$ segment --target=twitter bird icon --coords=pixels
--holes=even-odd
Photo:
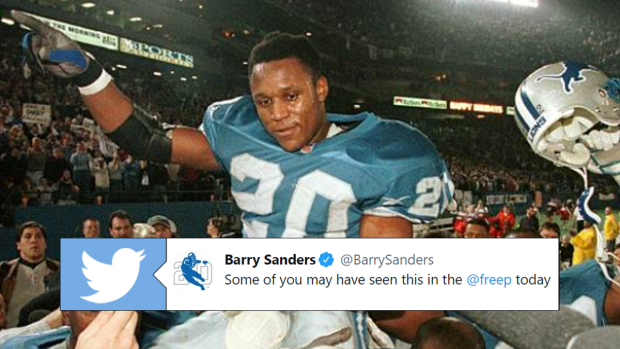
[[[88,285],[98,292],[90,296],[80,297],[87,301],[100,304],[112,302],[119,299],[128,293],[134,285],[138,277],[140,269],[140,263],[146,255],[142,255],[144,250],[137,252],[129,248],[122,248],[114,253],[111,265],[102,263],[92,258],[84,251],[82,255],[82,259],[84,266],[82,269],[84,276],[89,280]]]

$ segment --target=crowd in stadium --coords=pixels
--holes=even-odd
[[[204,191],[211,194],[187,196],[183,198],[213,199],[213,193],[220,197],[227,192],[225,180],[216,174],[204,174],[185,168],[168,165],[164,167],[135,160],[120,151],[89,123],[83,123],[89,114],[80,101],[77,90],[54,77],[36,75],[27,80],[23,79],[19,47],[9,41],[2,41],[0,83],[0,181],[3,224],[10,226],[15,206],[160,200],[180,200],[179,191]],[[551,194],[565,193],[572,195],[580,191],[580,178],[569,172],[560,170],[530,153],[510,118],[494,120],[473,120],[417,121],[415,125],[431,138],[450,166],[452,177],[458,189],[471,190],[476,194],[498,191],[515,192],[533,192],[538,190]],[[117,69],[114,73],[123,91],[167,122],[194,126],[198,124],[205,107],[214,101],[230,97],[231,92],[205,82],[189,82],[190,87],[143,72]],[[30,126],[21,120],[23,103],[51,104],[52,118],[49,127]],[[604,188],[610,181],[602,178],[599,187]],[[7,29],[9,35],[18,35]]]
[[[10,32],[0,44],[0,224],[12,226],[17,206],[91,204],[185,200],[227,200],[229,185],[221,174],[199,172],[182,167],[137,161],[109,141],[93,124],[75,88],[48,75],[23,79],[21,52],[15,45],[22,33]],[[128,312],[59,311],[59,261],[48,257],[47,239],[66,233],[45,231],[45,222],[28,222],[17,226],[16,242],[18,258],[0,262],[0,345],[31,333],[50,341],[48,330],[55,330],[54,349],[98,349],[107,343],[109,348],[142,348],[179,348],[202,337],[202,345],[226,341],[228,348],[262,347],[259,340],[270,341],[272,349],[283,347],[291,324],[290,334],[313,332],[326,317],[345,315],[352,326],[332,334],[329,340],[320,336],[303,348],[333,348],[353,337],[351,329],[361,327],[377,347],[393,347],[389,317],[357,312],[244,312],[150,311]],[[560,50],[578,47],[557,47],[566,19],[560,13],[549,17],[547,23],[532,27],[531,22],[517,23],[492,6],[485,10],[488,17],[484,30],[467,32],[479,22],[481,16],[448,1],[421,8],[413,7],[423,1],[397,5],[420,17],[420,21],[403,18],[403,9],[365,0],[357,4],[364,9],[350,21],[341,15],[349,10],[338,2],[304,2],[296,0],[280,0],[280,4],[352,35],[374,42],[396,43],[391,49],[405,44],[437,60],[448,61],[464,59],[454,52],[471,50],[467,61],[503,65],[506,57],[519,66],[537,65],[557,55]],[[509,202],[496,214],[490,212],[483,201],[465,206],[454,218],[449,232],[424,230],[421,238],[556,238],[560,254],[553,257],[562,269],[561,304],[585,301],[583,319],[599,326],[620,324],[620,293],[615,287],[620,260],[611,260],[606,267],[595,259],[598,238],[594,225],[576,214],[574,202],[553,199],[543,208],[528,206],[524,217],[518,218],[514,201]],[[483,120],[468,118],[461,120],[425,120],[410,122],[430,138],[446,161],[457,189],[471,191],[477,198],[490,192],[531,193],[540,191],[551,197],[573,198],[584,189],[581,177],[565,169],[561,170],[534,155],[509,117]],[[210,82],[190,81],[186,85],[149,74],[146,69],[126,71],[106,66],[116,79],[116,84],[137,103],[167,122],[197,127],[208,104],[234,95],[233,88],[219,88]],[[408,320],[406,348],[420,349],[430,342],[436,347],[477,349],[494,346],[502,337],[482,332],[473,320],[456,319],[457,313],[448,311],[418,311]],[[114,211],[106,224],[101,216],[80,221],[82,237],[140,238],[145,237],[170,238],[182,237],[171,219],[154,215],[145,224],[133,222],[130,212]],[[603,57],[613,63],[617,54],[604,48],[604,43],[618,39],[602,27],[574,37],[592,50],[592,59]],[[606,249],[620,258],[618,214],[609,207],[605,210],[604,233]],[[50,125],[26,123],[22,118],[26,102],[51,105]],[[419,184],[439,179],[438,191],[450,192],[443,164],[430,147],[425,154],[415,154],[414,160],[434,158],[429,168],[440,168],[441,176],[423,177]],[[298,57],[286,56],[263,64],[306,64],[300,71],[277,68],[309,80],[313,67]],[[603,193],[617,191],[609,178],[593,177],[590,183]],[[210,219],[205,233],[211,237],[222,237],[220,221]],[[537,37],[551,39],[534,54],[520,43],[536,41]],[[436,30],[452,15],[463,19],[448,29]],[[412,131],[408,133],[423,149],[427,138]],[[116,317],[124,317],[123,327],[104,327]],[[276,324],[286,323],[278,338],[269,338]],[[386,195],[371,198],[391,202],[409,199],[409,195],[394,199]],[[230,328],[235,321],[245,333],[237,336]],[[248,339],[255,323],[268,324]],[[297,150],[312,152],[313,143],[304,143]],[[442,207],[449,201],[447,197],[432,206]],[[556,323],[545,323],[540,328],[561,327]],[[499,37],[492,45],[484,36]],[[184,194],[192,189],[201,192],[195,196]],[[502,42],[512,40],[511,51]],[[357,237],[361,237],[362,227],[356,226]],[[208,148],[202,155],[215,157]],[[420,208],[407,204],[404,211]],[[518,34],[501,31],[507,27]],[[305,324],[303,316],[314,317]],[[287,213],[286,232],[291,221]],[[289,153],[277,149],[278,156]],[[404,224],[411,233],[411,222]],[[547,215],[537,215],[540,208]]]
[[[310,17],[354,38],[382,48],[394,50],[398,59],[402,59],[402,48],[418,57],[451,62],[463,62],[510,68],[532,67],[576,56],[587,62],[601,62],[607,69],[618,69],[620,65],[620,49],[614,44],[620,37],[612,29],[615,17],[604,10],[604,4],[584,4],[577,1],[554,1],[542,3],[540,10],[524,9],[507,12],[507,3],[479,3],[474,6],[456,1],[441,1],[423,0],[400,2],[393,2],[386,6],[373,1],[360,1],[354,8],[343,2],[326,1],[279,0],[274,1],[294,13]],[[595,6],[600,10],[597,15],[580,16],[586,6]],[[356,14],[351,16],[338,15],[352,11]],[[520,15],[527,12],[527,16]]]

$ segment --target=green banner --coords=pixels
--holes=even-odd
[[[447,101],[443,100],[439,100],[409,97],[395,96],[393,100],[393,105],[397,106],[421,108],[438,109],[446,110],[448,106]]]

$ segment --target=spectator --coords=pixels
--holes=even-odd
[[[612,209],[609,205],[605,209],[604,234],[606,242],[606,247],[609,252],[611,252],[614,250],[616,239],[619,234],[619,226]]]
[[[535,207],[531,206],[527,208],[526,215],[521,220],[519,224],[519,227],[533,231],[539,231],[539,223],[538,219],[536,215],[537,214],[537,210]]]
[[[54,186],[49,185],[49,181],[45,178],[41,178],[40,183],[36,188],[38,195],[38,199],[39,205],[44,206],[53,205],[53,198]]]
[[[114,152],[112,159],[108,164],[108,168],[110,183],[110,202],[118,202],[118,199],[123,189],[123,175],[124,171],[125,163],[120,160],[118,152]]]
[[[494,237],[500,238],[504,236],[506,232],[512,230],[515,224],[515,215],[510,209],[508,205],[505,205],[495,218],[498,224],[499,228],[496,232]]]
[[[17,323],[21,308],[31,300],[41,294],[45,291],[45,286],[43,281],[44,277],[52,272],[59,270],[59,262],[46,258],[46,232],[44,227],[37,222],[31,221],[23,224],[19,227],[16,241],[19,254],[19,258],[6,262],[0,263],[0,291],[6,303],[8,327],[14,327]]]
[[[112,238],[133,238],[133,223],[129,215],[126,211],[118,210],[113,212],[110,216],[109,221],[109,232]]]
[[[59,205],[75,205],[77,202],[77,196],[80,190],[78,186],[74,184],[71,174],[69,170],[65,170],[61,178],[55,186],[56,189],[54,193],[55,198],[55,202]]]
[[[540,230],[540,236],[544,238],[553,238],[558,239],[561,233],[560,232],[560,228],[558,224],[556,223],[545,222]]]
[[[62,178],[64,170],[71,170],[71,165],[66,159],[61,148],[57,147],[53,148],[52,157],[47,160],[45,167],[44,173],[44,177],[51,183],[56,183]]]
[[[129,191],[129,194],[135,197],[140,185],[142,177],[141,176],[141,170],[139,162],[135,160],[132,156],[128,156],[125,161],[123,178],[124,182],[124,187],[125,191]]]
[[[563,269],[569,268],[572,265],[574,249],[573,245],[570,244],[570,237],[571,236],[567,235],[562,236],[562,241],[560,245],[560,257],[562,268]]]
[[[207,233],[207,235],[211,238],[219,238],[221,237],[221,233],[219,228],[219,224],[217,218],[212,218],[208,220],[207,229],[206,227]]]
[[[84,238],[99,238],[100,236],[100,224],[99,220],[92,218],[88,218],[82,222],[82,234]]]
[[[487,222],[483,219],[478,218],[474,218],[467,223],[464,234],[464,238],[489,238],[489,227]]]
[[[92,159],[89,153],[87,153],[84,143],[81,142],[77,144],[76,151],[71,156],[70,161],[73,167],[73,176],[75,183],[80,189],[78,201],[83,204],[90,202],[91,184],[91,165]]]
[[[42,141],[38,137],[34,137],[31,142],[32,146],[28,149],[26,157],[28,164],[28,169],[26,174],[30,179],[33,184],[38,184],[43,176],[44,171],[47,159],[47,154],[42,146]]]
[[[110,187],[110,179],[109,175],[108,166],[100,151],[96,151],[97,155],[93,160],[91,164],[91,168],[95,179],[95,186],[96,204],[101,204],[108,201],[107,199]]]
[[[595,254],[596,240],[596,233],[595,228],[591,222],[584,220],[584,230],[575,235],[571,238],[570,242],[574,247],[573,261],[572,266],[580,264],[594,258]]]
[[[485,349],[486,345],[484,339],[479,331],[471,324],[456,318],[445,317],[441,318],[436,318],[426,321],[421,325],[410,349]]]
[[[541,236],[536,232],[531,231],[526,229],[518,228],[510,231],[503,237],[506,238],[525,238],[529,239],[532,238],[541,238]]]
[[[620,268],[620,244],[617,244],[615,247],[614,252],[613,252],[616,258],[614,260],[614,264],[618,267],[616,268]]]
[[[177,232],[177,228],[175,223],[166,217],[161,215],[156,215],[148,219],[147,224],[151,226],[155,229],[156,233],[156,238],[178,238]]]
[[[21,150],[15,146],[11,148],[11,152],[4,155],[0,161],[0,176],[7,178],[12,178],[15,183],[21,183],[26,174],[28,163],[25,157],[23,156]]]

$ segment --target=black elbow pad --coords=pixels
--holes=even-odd
[[[150,114],[139,106],[134,105],[134,110],[128,119],[115,130],[106,134],[111,140],[121,148],[127,151],[134,157],[152,162],[163,164],[167,164],[171,161],[172,149],[172,137],[170,131],[174,128],[163,124],[154,116]]]

